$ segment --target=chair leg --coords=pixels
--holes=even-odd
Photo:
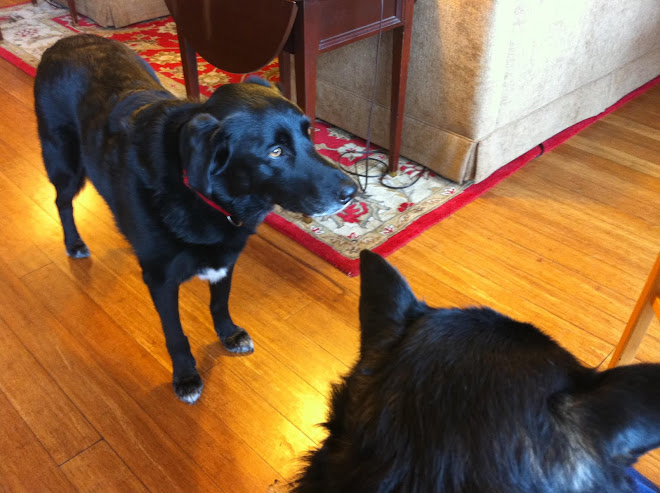
[[[200,99],[199,78],[198,73],[196,53],[194,49],[177,26],[177,32],[179,43],[186,91],[188,98],[198,100]]]
[[[412,34],[413,0],[406,0],[404,8],[404,25],[394,30],[393,35],[393,50],[391,96],[390,143],[389,170],[390,174],[395,174],[398,170],[398,164],[400,153],[402,128],[404,115],[405,101]]]
[[[70,15],[71,15],[73,20],[73,24],[77,26],[78,24],[78,17],[75,2],[75,0],[68,0],[68,6],[70,11]],[[32,0],[34,1],[32,2],[36,4],[36,0]]]
[[[283,95],[288,99],[291,99],[292,95],[291,90],[291,54],[283,50],[279,55],[278,59],[279,63],[280,80],[280,84]]]
[[[629,364],[633,359],[646,332],[655,314],[660,320],[660,253],[648,278],[641,294],[634,308],[620,341],[615,349],[611,360],[609,366],[611,368],[621,365]]]
[[[311,126],[315,126],[316,90],[317,58],[320,39],[320,8],[318,0],[306,0],[299,4],[298,16],[301,20],[297,19],[294,27],[295,31],[295,70],[297,103],[311,120]]]

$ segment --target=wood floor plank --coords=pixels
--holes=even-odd
[[[657,87],[641,95],[631,102],[618,109],[614,114],[618,116],[660,131],[660,106]]]
[[[571,139],[570,146],[593,155],[603,158],[605,162],[615,159],[627,161],[629,168],[654,178],[660,178],[660,166],[654,160],[654,150],[650,147],[660,145],[656,139],[647,138],[646,133],[631,132],[629,127],[620,126],[615,130],[607,129],[595,137],[593,131],[590,136],[577,135]],[[613,141],[612,135],[627,133],[627,138],[618,138]],[[594,126],[604,126],[608,124],[598,122]]]
[[[651,126],[642,125],[628,119],[618,116],[618,113],[614,113],[601,120],[597,121],[578,135],[583,138],[587,138],[602,144],[604,146],[613,149],[618,149],[626,152],[630,157],[640,156],[644,156],[646,152],[651,151],[647,156],[651,158],[649,161],[656,164],[652,152],[660,141],[660,138]],[[629,161],[626,166],[634,168]]]
[[[640,244],[645,244],[650,248],[658,244],[645,236],[635,237],[611,224],[583,212],[580,207],[566,205],[556,202],[552,208],[544,208],[545,196],[528,189],[522,194],[513,190],[519,190],[514,182],[507,181],[492,190],[492,194],[497,197],[498,210],[516,211],[515,219],[522,217],[519,221],[533,231],[542,229],[557,238],[562,238],[565,245],[616,267],[626,265],[626,270],[633,269],[641,274],[646,268],[645,262],[636,255]]]
[[[2,392],[0,392],[0,453],[0,491],[28,491],[71,492],[76,491],[62,473],[32,432]]]
[[[455,234],[450,233],[445,237],[432,239],[424,237],[419,239],[419,243],[429,248],[437,248],[449,259],[460,258],[462,266],[480,274],[488,279],[498,279],[501,286],[512,292],[518,293],[529,301],[552,311],[555,315],[560,316],[573,309],[579,304],[583,307],[582,312],[574,320],[579,325],[580,321],[596,321],[599,325],[612,326],[618,326],[623,321],[605,312],[599,308],[589,305],[585,306],[581,301],[577,303],[559,286],[548,283],[534,275],[538,266],[523,264],[525,258],[518,249],[515,263],[508,263],[498,255],[499,250],[489,254],[483,250],[473,248],[480,239],[475,239],[473,235],[460,237],[458,229]],[[537,256],[535,263],[539,264]],[[521,268],[521,264],[528,268]]]
[[[660,141],[660,136],[657,131],[658,129],[651,126],[640,123],[632,119],[621,116],[619,112],[608,115],[606,120],[602,120],[601,122],[606,125],[612,125],[618,127],[615,129],[607,129],[611,132],[618,132],[622,130],[631,132],[628,135],[634,138],[637,135],[643,136],[654,141]],[[654,172],[652,176],[656,176]],[[660,113],[657,114],[660,118]]]
[[[635,468],[641,473],[657,485],[660,484],[660,477],[658,473],[660,470],[660,453],[656,451],[641,457],[639,461],[635,464]]]
[[[313,388],[325,395],[330,381],[334,380],[336,376],[346,371],[346,366],[333,355],[323,349],[304,334],[291,330],[292,324],[287,320],[273,319],[269,321],[264,321],[264,315],[250,311],[239,310],[237,314],[237,320],[240,320],[242,325],[249,328],[254,337],[256,345],[271,354],[277,355],[279,360]],[[308,426],[315,426],[316,422],[312,421]],[[314,415],[321,416],[324,414],[318,412]],[[347,336],[344,342],[348,344],[349,340]],[[317,406],[309,409],[319,409]],[[302,331],[306,327],[300,327]]]
[[[0,320],[0,369],[0,388],[56,463],[61,464],[73,457],[99,440],[100,436],[36,360],[32,356],[14,334],[4,321]],[[19,331],[23,328],[18,326],[14,330]]]
[[[518,244],[515,240],[499,236],[496,232],[471,228],[470,223],[461,216],[456,216],[451,222],[446,236],[464,248],[473,250],[493,261],[499,262],[507,266],[509,276],[513,277],[512,282],[517,282],[514,275],[523,270],[527,275],[532,275],[541,283],[543,296],[546,286],[553,287],[557,290],[562,290],[576,299],[608,314],[619,321],[626,321],[630,310],[635,303],[629,296],[625,296],[590,279],[580,272],[570,269]],[[528,290],[535,296],[540,291]]]
[[[24,87],[31,85],[33,78],[22,70],[13,66],[5,66],[5,69],[0,70],[0,86],[15,98],[27,108],[34,108],[34,97],[32,91],[25,91]]]
[[[613,346],[598,338],[581,330],[570,321],[554,315],[547,310],[521,297],[519,293],[510,291],[503,287],[495,280],[489,279],[486,274],[475,272],[464,266],[462,262],[446,259],[439,259],[433,255],[435,248],[429,248],[419,242],[414,243],[409,250],[409,254],[420,255],[425,255],[428,260],[428,266],[450,281],[455,286],[470,294],[480,305],[489,306],[515,319],[523,321],[532,321],[542,330],[557,340],[565,341],[564,346],[586,364],[592,366],[598,366],[611,350]],[[394,261],[400,253],[396,251],[391,257]]]
[[[12,270],[19,277],[36,270],[50,263],[50,259],[30,240],[26,241],[25,232],[21,227],[12,221],[11,216],[0,217],[0,229],[3,233],[3,239],[0,245],[0,257],[6,259]],[[2,193],[2,188],[0,184],[0,193]]]
[[[575,171],[581,171],[586,175],[586,170],[593,170],[597,171],[592,180],[595,184],[609,188],[612,192],[616,192],[622,198],[640,202],[644,207],[641,211],[647,211],[646,207],[654,205],[652,200],[660,190],[656,176],[660,164],[654,161],[650,155],[653,151],[644,146],[633,146],[626,141],[626,147],[629,152],[631,147],[635,147],[637,156],[643,153],[650,159],[638,158],[621,150],[625,146],[621,143],[615,148],[609,148],[617,134],[613,134],[609,140],[600,142],[593,136],[587,141],[585,135],[578,135],[579,139],[575,141],[568,141],[558,148],[559,152],[553,155],[552,163],[563,169],[571,168]],[[648,146],[656,147],[657,143],[653,141]],[[626,162],[626,166],[621,169],[620,162]],[[559,164],[554,163],[561,160]]]
[[[560,243],[565,250],[570,250],[574,258],[583,257],[588,257],[597,263],[601,272],[608,268],[608,275],[616,275],[621,282],[615,288],[628,290],[632,287],[626,280],[626,274],[631,271],[637,274],[641,274],[643,270],[643,262],[633,257],[635,252],[631,249],[627,249],[625,244],[614,246],[616,242],[616,233],[609,236],[604,231],[600,230],[595,220],[590,228],[584,224],[580,225],[571,217],[564,221],[560,220],[559,211],[549,214],[545,214],[540,210],[533,216],[534,205],[523,199],[507,198],[494,194],[498,198],[492,201],[489,205],[496,214],[527,230],[529,239],[545,242],[549,240]]]
[[[258,282],[248,276],[244,278],[239,265],[236,270],[230,303],[234,321],[249,331],[255,343],[255,353],[246,357],[236,357],[223,350],[212,330],[205,330],[207,348],[218,355],[214,368],[204,374],[210,376],[220,374],[224,378],[225,368],[241,377],[254,392],[280,412],[312,440],[319,441],[325,433],[316,424],[325,419],[325,398],[327,387],[327,375],[337,375],[347,368],[333,355],[323,350],[305,334],[306,327],[289,323],[289,318],[273,317],[273,311],[268,299],[271,295],[262,294],[270,289],[270,284]],[[197,326],[213,327],[208,308],[208,286],[197,279],[185,284],[183,290],[189,293],[188,308],[198,307],[188,313],[190,318],[195,314]]]
[[[312,340],[327,352],[331,354],[347,367],[352,366],[357,361],[360,336],[358,317],[358,310],[359,298],[352,293],[348,293],[333,303],[321,303],[314,301],[286,319],[286,325],[296,327],[307,337]],[[352,323],[348,323],[340,318],[339,313],[343,313],[355,319]],[[303,372],[307,359],[304,354],[299,358],[301,367],[300,371]]]
[[[0,139],[15,153],[33,162],[37,163],[41,162],[41,148],[39,143],[35,140],[37,136],[37,131],[36,118],[33,106],[27,106],[21,100],[25,97],[17,97],[10,93],[2,86],[0,86],[0,99],[3,103],[0,107],[0,121],[9,122],[20,122],[20,125],[15,124],[3,125]],[[34,144],[28,148],[22,148],[21,144],[25,141],[26,137],[30,137]],[[22,95],[32,91],[25,91],[23,86]],[[20,90],[15,85],[12,92]]]
[[[341,278],[313,275],[315,271],[284,250],[268,242],[263,235],[259,234],[250,238],[247,249],[240,259],[248,270],[257,266],[265,266],[276,277],[287,281],[289,285],[295,286],[311,299],[319,301],[333,301],[343,296],[347,290],[347,285],[357,283],[356,279],[347,278],[344,274]]]
[[[147,492],[148,490],[117,455],[105,441],[100,441],[61,466],[61,469],[77,490],[83,492],[96,491],[124,493],[131,492]]]
[[[42,252],[32,239],[34,234],[38,229],[37,225],[27,222],[21,218],[21,204],[6,199],[0,206],[0,229],[3,233],[3,240],[0,244],[0,257],[4,258],[15,274],[19,277],[49,264],[51,260]],[[15,188],[2,172],[0,174],[0,194],[9,195],[16,192]]]
[[[517,211],[506,210],[496,205],[494,196],[489,195],[477,200],[479,207],[462,209],[460,218],[471,223],[473,229],[487,231],[536,253],[540,256],[581,274],[591,280],[625,296],[629,296],[632,301],[637,296],[632,294],[637,288],[637,284],[632,276],[620,266],[614,266],[599,259],[584,254],[565,244],[565,238],[554,236],[553,231],[545,231],[541,229],[530,229],[524,215]],[[543,225],[537,222],[535,226],[540,227]],[[452,218],[446,220],[449,225]]]
[[[190,484],[197,484],[199,488],[215,491],[219,488],[155,423],[105,372],[58,321],[43,307],[21,280],[14,276],[4,262],[0,262],[0,290],[4,293],[0,300],[0,312],[8,327],[21,327],[15,334],[71,399],[74,404],[126,462],[131,464],[135,473],[147,487],[157,489],[164,488],[189,491]]]
[[[606,202],[607,198],[600,195],[590,196],[581,185],[562,173],[553,172],[551,167],[544,166],[545,173],[517,173],[507,178],[507,182],[512,185],[516,185],[518,195],[531,194],[538,196],[540,207],[553,207],[555,202],[568,206],[579,208],[582,213],[612,226],[645,243],[652,242],[655,246],[660,240],[660,230],[654,229],[651,224],[643,219],[627,214],[611,204]]]
[[[532,170],[544,174],[551,171],[553,174],[562,173],[569,179],[579,186],[584,194],[598,199],[614,206],[632,216],[646,221],[656,227],[660,224],[660,220],[657,216],[657,191],[643,187],[639,187],[627,182],[621,177],[615,176],[607,172],[601,172],[599,164],[608,161],[600,158],[594,157],[589,153],[566,144],[566,146],[561,146],[547,154],[547,159],[541,161],[537,160],[530,163]],[[622,173],[631,176],[639,176],[629,172],[622,171]],[[586,163],[593,162],[593,166],[586,165]]]
[[[452,242],[446,247],[450,249],[463,248],[460,252],[462,259],[471,249],[484,260],[476,265],[481,269],[497,272],[497,277],[503,283],[511,283],[522,296],[526,296],[529,301],[540,304],[559,316],[568,317],[578,326],[594,334],[598,334],[602,332],[608,342],[617,343],[644,283],[644,277],[639,276],[636,290],[632,291],[629,296],[624,296],[584,276],[579,272],[564,267],[520,246],[512,241],[504,241],[492,232],[472,229],[461,217],[457,216],[451,220],[452,227],[443,237],[434,239],[443,253],[442,244],[447,241]],[[644,361],[654,361],[657,357],[657,342],[660,338],[660,330],[653,324],[647,332],[652,338],[640,348],[640,355]],[[649,272],[655,259],[648,257],[645,272]],[[492,271],[497,264],[502,264],[497,271]],[[563,299],[568,304],[565,306],[559,301]]]
[[[261,224],[257,231],[257,235],[262,239],[279,250],[285,255],[296,260],[300,268],[304,269],[306,273],[314,273],[314,276],[309,275],[305,278],[311,278],[320,277],[339,286],[343,287],[350,290],[356,294],[359,294],[359,284],[353,279],[349,278],[343,273],[295,241],[282,234],[267,224]]]
[[[233,484],[251,480],[250,476],[261,480],[260,488],[279,477],[273,470],[287,472],[296,458],[295,452],[304,451],[313,443],[280,414],[269,406],[253,399],[249,386],[244,384],[231,387],[224,382],[207,383],[201,401],[192,407],[178,401],[171,387],[171,375],[125,332],[69,278],[55,266],[48,266],[24,278],[24,282],[40,301],[62,322],[66,321],[68,329],[115,379],[191,457],[213,477],[222,478],[223,482]],[[260,459],[237,437],[237,433],[252,437],[253,448],[263,459],[260,470],[255,469]],[[191,440],[199,426],[211,426],[214,433]],[[232,459],[220,462],[212,455],[214,450],[225,450]],[[223,366],[223,372],[217,371],[217,375],[224,374],[226,379],[237,380],[236,376]],[[217,403],[210,397],[214,384],[218,389]],[[245,492],[257,485],[244,484]],[[200,454],[200,445],[205,445],[204,455]],[[172,413],[160,410],[166,407],[172,408]],[[203,418],[203,423],[195,424],[197,417]]]

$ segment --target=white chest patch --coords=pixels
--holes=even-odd
[[[211,283],[216,283],[226,277],[227,273],[227,268],[223,268],[217,269],[207,268],[202,270],[197,274],[199,278],[203,280],[207,280]]]

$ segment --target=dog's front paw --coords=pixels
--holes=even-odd
[[[87,258],[90,257],[90,252],[88,248],[82,239],[78,238],[74,244],[70,246],[66,246],[66,251],[68,256],[75,259]]]
[[[193,404],[197,401],[201,394],[203,386],[203,383],[199,374],[197,374],[179,379],[174,379],[173,384],[174,390],[179,399],[189,404]]]
[[[254,352],[254,344],[249,334],[244,329],[237,327],[234,333],[225,337],[220,337],[221,341],[227,350],[233,353],[242,354],[249,354]]]

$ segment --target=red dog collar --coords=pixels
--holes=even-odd
[[[198,195],[206,204],[225,215],[229,223],[236,227],[240,227],[243,223],[239,221],[235,221],[232,217],[230,213],[228,212],[222,207],[205,196],[197,190],[190,185],[186,170],[183,170],[183,181],[186,186],[187,187]]]

